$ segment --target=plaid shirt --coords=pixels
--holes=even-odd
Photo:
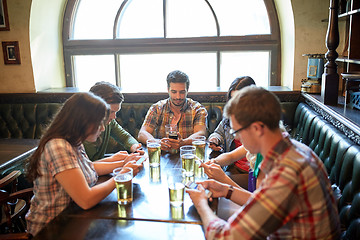
[[[179,121],[177,124],[178,130],[183,138],[187,138],[194,133],[194,127],[198,125],[206,126],[207,116],[207,112],[205,108],[199,103],[187,97],[185,104],[181,110],[181,116]],[[144,121],[143,126],[147,126],[154,129],[154,137],[159,139],[166,137],[165,130],[165,125],[170,123],[174,115],[170,108],[170,102],[169,98],[164,100],[161,100],[156,103],[152,105],[148,111]]]
[[[39,176],[34,182],[34,195],[31,201],[30,209],[26,216],[28,232],[35,236],[44,226],[60,213],[69,205],[71,198],[55,178],[55,175],[66,170],[77,168],[81,169],[89,186],[93,186],[97,182],[98,176],[94,168],[93,164],[88,158],[85,152],[83,145],[79,147],[73,147],[65,139],[57,139],[53,139],[46,143],[43,153],[39,162],[39,170],[42,176]]]
[[[230,217],[227,222],[220,219],[215,220],[211,222],[206,232],[206,239],[264,239],[268,236],[268,239],[339,239],[340,235],[340,224],[337,209],[331,188],[327,173],[321,160],[306,146],[295,141],[291,141],[287,136],[274,146],[274,148],[266,156],[260,168],[267,176],[245,205]]]

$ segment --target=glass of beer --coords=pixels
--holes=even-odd
[[[177,135],[178,129],[176,124],[166,124],[165,127],[165,131],[166,137],[167,137],[171,139],[178,139],[178,133]],[[169,152],[172,154],[174,154],[178,153],[178,149],[171,149]]]
[[[186,145],[181,147],[180,148],[180,155],[182,162],[182,168],[185,169],[185,175],[188,176],[193,176],[194,174],[194,170],[195,162],[196,154],[195,156],[196,146]]]
[[[149,165],[152,167],[156,167],[160,165],[161,147],[160,139],[151,139],[147,140],[147,147],[149,159]]]
[[[181,168],[171,168],[173,169],[168,169],[167,174],[167,180],[169,192],[170,205],[176,207],[182,206],[184,201],[185,177],[185,170]]]
[[[133,169],[128,167],[124,167],[122,168],[117,168],[113,170],[114,178],[116,186],[117,192],[117,194],[118,204],[123,205],[125,205],[133,201],[133,188],[132,184],[133,174]]]
[[[203,162],[205,161],[206,151],[206,137],[204,136],[198,136],[200,137],[195,137],[192,142],[192,145],[196,147],[196,152],[195,154],[197,158],[195,161],[195,177],[202,179],[207,177],[206,176],[202,167],[200,167],[201,162]]]

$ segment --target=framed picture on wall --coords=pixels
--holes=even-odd
[[[0,0],[0,31],[6,31],[10,30],[8,16],[7,8],[7,4],[6,0]]]
[[[3,51],[4,61],[5,64],[19,64],[21,63],[20,58],[19,45],[18,41],[10,41],[6,42],[2,42]]]

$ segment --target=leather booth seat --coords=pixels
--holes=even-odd
[[[341,132],[333,126],[317,113],[312,110],[307,104],[300,103],[295,111],[294,124],[295,128],[292,132],[292,137],[312,148],[324,163],[330,179],[338,205],[338,209],[343,230],[342,239],[360,239],[360,147],[350,140]]]

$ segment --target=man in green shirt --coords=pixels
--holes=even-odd
[[[124,99],[123,95],[118,87],[110,83],[106,82],[99,82],[91,87],[90,91],[96,95],[104,99],[110,106],[110,114],[108,123],[105,128],[104,132],[100,135],[96,142],[92,143],[88,142],[84,142],[85,149],[88,156],[92,161],[98,160],[103,158],[105,153],[110,152],[107,150],[113,149],[119,144],[126,150],[131,153],[136,152],[145,153],[139,149],[141,148],[141,144],[132,136],[124,129],[121,127],[115,119],[116,117],[116,113],[121,109],[121,105]],[[122,150],[121,148],[116,151]]]

